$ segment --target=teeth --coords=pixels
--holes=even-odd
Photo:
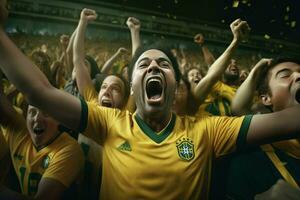
[[[154,82],[158,82],[161,83],[161,80],[157,78],[152,78],[148,80],[148,83]]]
[[[110,100],[104,99],[106,100],[102,100],[102,106],[107,107],[112,107],[112,104]]]

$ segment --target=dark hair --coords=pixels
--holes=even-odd
[[[94,85],[97,91],[100,92],[101,87],[103,83],[103,82],[107,77],[112,76],[118,77],[123,82],[124,86],[124,99],[125,99],[123,107],[124,106],[125,106],[127,102],[130,92],[130,89],[128,81],[123,77],[121,75],[115,74],[97,74],[95,78],[94,80],[93,78]],[[95,85],[96,84],[98,85]]]
[[[97,62],[96,63],[95,59],[90,56],[86,55],[85,58],[90,64],[91,68],[90,71],[90,75],[91,79],[94,79],[96,75],[96,74],[100,73],[100,72]]]
[[[132,75],[134,68],[135,64],[140,56],[142,54],[146,51],[148,50],[155,49],[159,50],[166,54],[166,55],[170,60],[175,73],[175,78],[178,83],[180,80],[181,75],[178,64],[176,59],[173,55],[171,51],[170,45],[163,41],[160,41],[153,44],[144,46],[140,46],[136,51],[133,57],[129,66],[128,73],[129,78],[129,82],[133,81],[132,80]]]
[[[292,62],[297,64],[300,65],[300,59],[294,57],[288,56],[280,56],[276,58],[275,58],[269,66],[262,69],[258,78],[257,85],[257,90],[259,94],[259,95],[266,94],[270,92],[269,87],[269,71],[279,64],[281,63],[288,62]]]

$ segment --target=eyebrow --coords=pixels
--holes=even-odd
[[[159,62],[157,63],[163,62],[161,61],[166,61],[171,64],[171,61],[169,59],[162,57],[157,58],[159,59],[153,59]],[[142,59],[138,61],[138,64],[145,60],[148,60],[146,61],[151,60],[150,58],[146,57],[144,58],[142,58]]]
[[[275,76],[277,77],[281,72],[289,71],[287,72],[291,71],[291,70],[287,68],[284,68],[276,72]]]

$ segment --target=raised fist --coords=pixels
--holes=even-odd
[[[129,17],[126,22],[126,23],[130,30],[131,29],[140,29],[141,23],[140,25],[140,21],[136,18],[132,17]]]
[[[200,45],[203,45],[204,41],[204,37],[201,33],[197,33],[199,34],[196,34],[194,38],[194,42]]]
[[[91,9],[84,8],[81,12],[81,14],[80,19],[85,21],[90,22],[94,21],[97,17],[96,11]]]
[[[124,54],[129,51],[125,48],[123,47],[121,47],[118,49],[118,53]]]
[[[238,19],[236,20],[230,24],[230,27],[232,32],[235,39],[239,41],[242,40],[246,40],[248,37],[249,33],[251,29],[246,21],[242,21],[241,19]]]

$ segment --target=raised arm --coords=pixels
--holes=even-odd
[[[81,107],[80,100],[68,94],[53,87],[42,72],[22,53],[8,37],[3,29],[3,26],[0,26],[0,67],[8,79],[15,85],[18,90],[24,94],[29,104],[33,105],[39,108],[68,127],[75,130],[79,128],[81,112]],[[3,1],[0,4],[0,13],[5,13],[7,11]],[[2,18],[0,21],[6,20]]]
[[[193,88],[192,89],[192,93],[199,103],[201,103],[204,101],[211,90],[214,84],[219,80],[220,80],[222,75],[226,69],[233,54],[239,43],[247,34],[250,30],[250,29],[246,21],[242,21],[241,19],[238,19],[231,23],[230,27],[233,34],[233,39],[229,46],[227,48],[223,53],[212,65],[209,69],[206,76]]]
[[[106,74],[108,74],[109,71],[112,67],[115,62],[121,55],[126,53],[127,51],[124,47],[120,47],[115,54],[106,61],[101,70],[101,73]]]
[[[196,35],[195,34],[194,41],[194,42],[200,46],[201,48],[201,50],[203,54],[205,62],[209,67],[215,62],[215,58],[208,48],[205,44],[204,36],[200,33]]]
[[[236,93],[232,101],[231,106],[232,111],[234,115],[239,115],[239,116],[251,113],[251,108],[255,94],[257,84],[257,80],[259,76],[261,69],[271,63],[271,59],[261,59],[254,67],[249,74],[245,81],[241,84]]]
[[[82,10],[80,18],[77,29],[77,32],[74,40],[74,44],[73,51],[74,49],[73,62],[76,76],[76,80],[77,84],[80,94],[84,96],[85,92],[88,88],[94,88],[93,83],[85,63],[85,53],[84,49],[85,43],[85,35],[87,26],[90,22],[95,20],[97,17],[96,13],[94,10],[86,9],[86,8]]]
[[[285,140],[295,138],[300,138],[300,125],[299,121],[300,111],[300,104],[292,107],[284,109],[284,110],[268,114],[264,114],[254,115],[251,121],[247,135],[246,140],[247,145],[257,145],[270,143],[281,140]]]
[[[73,67],[73,51],[74,41],[77,31],[77,27],[72,34],[69,40],[67,49],[66,50],[65,56],[63,57],[64,61],[66,64],[67,77],[70,78],[72,73]]]
[[[126,23],[128,27],[130,30],[131,35],[132,49],[132,56],[133,56],[138,48],[141,44],[140,39],[140,29],[141,25],[140,21],[136,18],[132,17],[129,17]]]

